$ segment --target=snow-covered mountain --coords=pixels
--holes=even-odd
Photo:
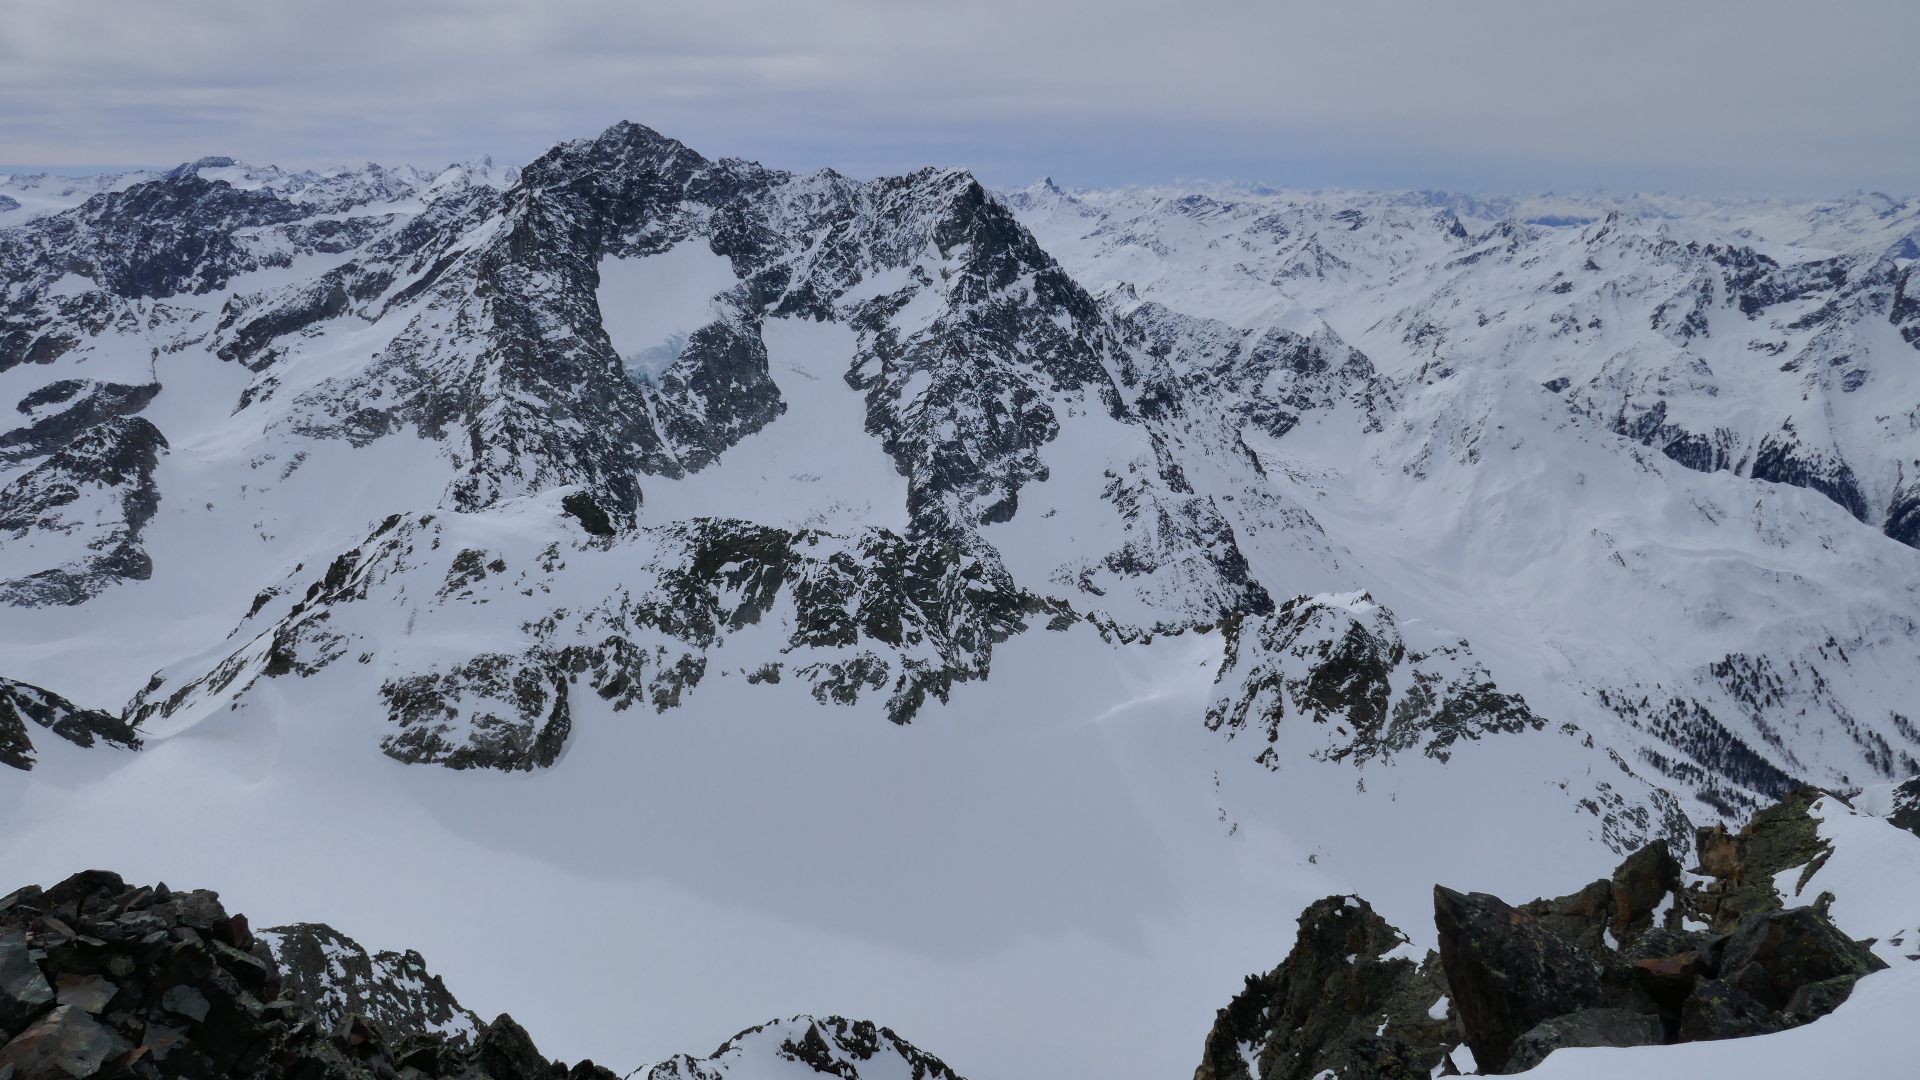
[[[719,1037],[763,1016],[834,1012],[892,1024],[976,1080],[1075,1061],[1137,1076],[1192,1060],[1212,1009],[1315,897],[1362,890],[1400,927],[1388,885],[1460,871],[1517,894],[1756,809],[1804,780],[1843,792],[1920,773],[1920,281],[1920,205],[1871,195],[1832,203],[1198,190],[990,191],[961,169],[863,181],[720,160],[625,123],[526,165],[291,173],[209,158],[162,174],[0,183],[0,397],[18,413],[0,446],[0,761],[8,856],[57,881],[72,859],[186,877],[113,821],[143,811],[242,833],[272,852],[222,890],[293,923],[318,871],[276,837],[367,860],[324,891],[451,964],[468,987],[528,976],[465,938],[513,896],[594,887],[662,921],[626,947],[665,965],[659,981],[617,991],[678,1029],[644,1037],[553,1017],[538,1025],[604,1059],[661,1060],[698,1028]],[[399,874],[453,920],[375,906],[364,885]],[[169,857],[225,868],[224,849],[177,841]],[[1088,1059],[1085,1040],[1119,1014],[1131,1028]]]

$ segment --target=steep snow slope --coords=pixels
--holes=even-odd
[[[862,182],[711,159],[626,123],[514,170],[279,172],[209,158],[0,231],[0,396],[19,416],[0,441],[0,674],[135,724],[145,749],[81,748],[29,717],[33,771],[0,776],[5,859],[46,880],[84,863],[215,883],[261,920],[325,918],[374,946],[419,947],[488,1014],[508,1005],[566,1057],[654,1061],[770,1016],[830,1012],[888,1023],[977,1080],[1037,1071],[1157,1075],[1189,1069],[1213,1008],[1256,956],[1283,951],[1295,911],[1329,891],[1418,897],[1404,882],[1463,878],[1529,896],[1611,866],[1620,851],[1759,804],[1798,778],[1846,788],[1919,770],[1911,720],[1920,555],[1904,544],[1916,394],[1902,206],[1648,203],[1576,227],[1475,218],[1518,209],[1428,196],[990,192],[956,169]],[[631,915],[618,939],[567,940],[563,971],[488,945],[535,898],[582,895]],[[157,845],[128,816],[184,823]],[[1561,199],[1528,215],[1583,217]]]

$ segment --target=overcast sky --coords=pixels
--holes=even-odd
[[[1621,189],[1770,192],[1920,191],[1920,3],[1915,0],[1104,0],[303,0],[0,0],[0,164],[170,164],[212,153],[303,167],[373,160],[435,165],[486,154],[514,164],[624,118],[651,125],[710,156],[742,156],[797,170],[827,165],[864,177],[931,164],[968,164],[992,184],[1023,184],[1046,174],[1070,186],[1228,178],[1293,186],[1444,187],[1466,190]]]

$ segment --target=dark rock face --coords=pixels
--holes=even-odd
[[[54,992],[44,974],[30,958],[27,936],[23,932],[9,928],[0,931],[0,1029],[15,1031],[22,1029],[45,1006],[54,1000]]]
[[[1920,835],[1920,775],[1902,782],[1894,790],[1891,807],[1887,820],[1895,826]]]
[[[1529,1030],[1514,1042],[1506,1068],[1502,1071],[1509,1073],[1523,1072],[1541,1063],[1553,1050],[1563,1047],[1625,1047],[1663,1044],[1665,1036],[1659,1017],[1617,1008],[1596,1008],[1552,1018]]]
[[[1279,967],[1264,975],[1248,976],[1245,990],[1216,1015],[1195,1080],[1253,1080],[1249,1061],[1257,1062],[1259,1080],[1310,1080],[1328,1070],[1343,1078],[1376,1077],[1386,1080],[1413,1080],[1431,1075],[1461,1039],[1452,1013],[1443,1007],[1449,987],[1432,952],[1421,962],[1393,954],[1406,944],[1406,938],[1357,897],[1335,896],[1316,902],[1301,914],[1295,946]],[[1436,1008],[1443,1010],[1443,1019],[1431,1015]]]
[[[141,742],[131,725],[118,717],[102,711],[82,709],[61,696],[36,686],[0,677],[0,763],[22,770],[31,770],[35,761],[28,720],[79,746],[92,747],[98,742],[126,749],[140,749]]]
[[[24,397],[16,408],[33,421],[0,434],[0,469],[18,470],[0,489],[0,537],[23,540],[29,533],[87,535],[86,551],[95,552],[0,584],[0,603],[27,606],[82,603],[117,581],[150,577],[151,561],[140,544],[143,531],[159,507],[160,495],[152,474],[168,444],[156,426],[137,415],[161,389],[158,384],[134,386],[85,380],[59,380]]]
[[[284,989],[329,1030],[353,1013],[376,1021],[392,1038],[438,1038],[455,1047],[470,1046],[485,1024],[456,1000],[439,976],[429,972],[420,953],[383,951],[371,955],[355,941],[323,923],[299,923],[262,930],[255,935],[267,945],[279,967]]]
[[[586,1061],[569,1068],[541,1057],[530,1038],[508,1015],[482,1026],[426,972],[417,954],[381,954],[370,961],[354,943],[322,927],[304,925],[275,931],[282,951],[302,967],[287,981],[271,949],[209,891],[175,892],[164,886],[132,888],[111,872],[86,871],[46,890],[30,885],[0,899],[0,1075],[25,1080],[425,1080],[459,1077],[469,1080],[613,1080],[614,1073]]]
[[[1601,984],[1602,966],[1571,942],[1543,926],[1540,921],[1488,894],[1462,894],[1436,885],[1434,899],[1441,960],[1460,1015],[1467,1042],[1483,1070],[1505,1070],[1517,1039],[1547,1019],[1608,1004]]]

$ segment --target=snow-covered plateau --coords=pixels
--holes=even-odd
[[[1803,785],[1818,785],[1832,923],[1891,963],[1818,1022],[1732,1043],[1557,1050],[1541,1076],[1886,1076],[1904,1065],[1920,970],[1892,940],[1920,941],[1920,837],[1889,824],[1889,788],[1920,769],[1920,202],[1870,194],[1826,201],[1173,189],[991,191],[958,168],[864,181],[707,157],[625,122],[527,164],[292,172],[209,158],[164,173],[0,179],[0,573],[0,892],[93,867],[217,891],[259,926],[323,921],[375,949],[414,949],[482,1017],[508,1010],[549,1051],[663,1079],[922,1075],[921,1050],[965,1078],[1190,1076],[1220,1008],[1292,949],[1303,907],[1356,894],[1422,953],[1435,945],[1434,884],[1525,901],[1595,879],[1656,840],[1693,866],[1698,829],[1742,824]],[[908,1038],[868,1067],[759,1052],[812,1017],[857,1018],[832,1051]]]

